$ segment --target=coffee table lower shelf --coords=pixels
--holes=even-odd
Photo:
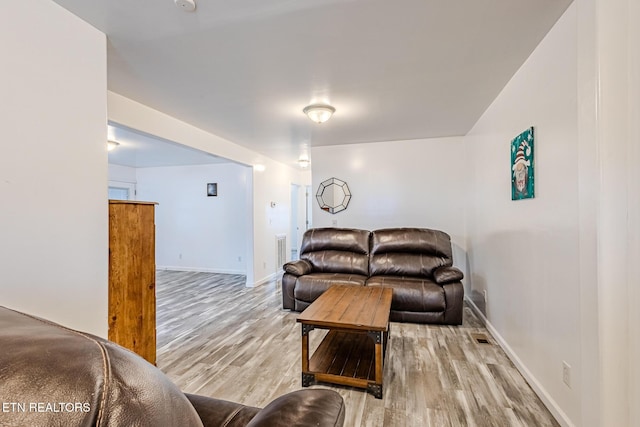
[[[382,398],[382,382],[376,382],[376,350],[375,333],[358,332],[334,330],[329,331],[309,361],[309,371],[302,371],[302,386],[308,386],[313,382],[323,382],[367,389],[371,393],[378,398]],[[382,339],[386,341],[386,336]]]

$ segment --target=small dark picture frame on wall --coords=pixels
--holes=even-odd
[[[207,183],[207,196],[209,197],[213,196],[217,196],[217,183]]]

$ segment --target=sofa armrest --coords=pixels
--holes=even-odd
[[[295,276],[300,276],[311,273],[313,267],[311,263],[305,260],[298,260],[286,263],[283,267],[284,271]]]
[[[463,279],[464,275],[463,275],[462,271],[455,267],[451,266],[442,266],[444,267],[439,267],[434,270],[433,274],[435,282],[442,285],[448,283],[457,282]]]
[[[336,391],[325,389],[307,389],[289,393],[274,400],[263,409],[248,423],[246,427],[273,427],[308,426],[331,427],[340,427],[344,425],[345,410],[343,398]]]
[[[446,303],[446,307],[444,315],[444,324],[459,325],[463,323],[463,313],[464,289],[462,284],[459,280],[455,282],[442,285],[445,295]]]
[[[234,427],[244,427],[261,410],[258,408],[246,406],[240,404],[219,399],[184,393],[198,414],[202,422],[204,427],[217,427],[221,426]]]

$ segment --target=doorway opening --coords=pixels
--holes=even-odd
[[[290,227],[291,243],[291,260],[295,260],[299,259],[299,250],[304,232],[312,227],[312,215],[311,217],[312,207],[311,186],[308,185],[304,186],[292,183],[291,186],[291,199],[290,213],[291,223]]]

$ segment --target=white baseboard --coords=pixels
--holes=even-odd
[[[283,270],[279,271],[271,274],[263,278],[258,280],[251,284],[247,283],[246,287],[255,287],[269,282],[277,279],[283,272]]]
[[[246,275],[245,271],[237,270],[216,269],[196,267],[169,266],[156,266],[156,270],[178,271],[193,272],[197,272],[216,273],[223,274]]]
[[[518,370],[552,414],[558,423],[565,427],[576,427],[569,418],[525,365],[511,348],[502,336],[498,332],[479,309],[471,299],[464,297],[469,305],[475,313],[484,323],[487,329],[509,358]]]

